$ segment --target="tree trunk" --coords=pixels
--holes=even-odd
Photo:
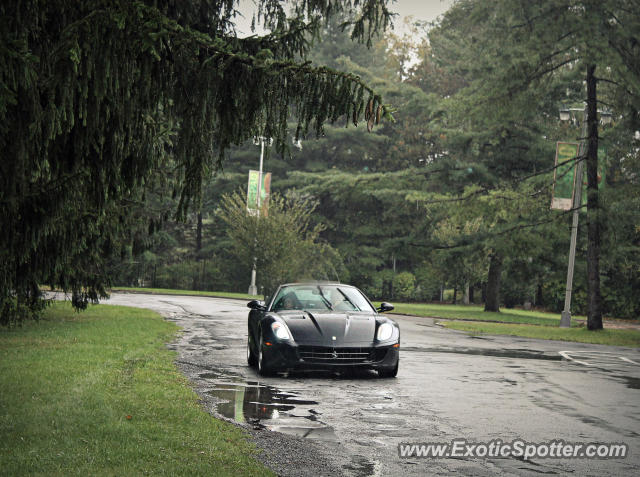
[[[469,297],[469,293],[470,287],[469,282],[466,282],[464,286],[463,300],[462,301],[464,305],[469,305],[470,302]]]
[[[454,286],[453,301],[453,305],[456,305],[457,303],[457,286],[458,285]]]
[[[541,283],[537,283],[537,288],[536,295],[534,303],[536,306],[541,307],[544,305],[543,300],[543,288]]]
[[[602,318],[602,299],[600,287],[599,262],[601,242],[600,225],[600,216],[598,190],[598,158],[597,154],[598,144],[597,96],[596,92],[597,80],[594,74],[596,65],[587,65],[587,110],[588,138],[586,163],[587,177],[587,224],[588,234],[587,257],[588,296],[587,311],[587,328],[591,330],[603,329]]]
[[[200,210],[197,215],[196,234],[196,239],[195,258],[196,264],[200,262],[201,258],[200,253],[202,246],[202,214]],[[201,276],[200,272],[199,267],[195,267],[193,271],[192,282],[191,288],[194,290],[201,290]]]
[[[488,280],[486,290],[486,298],[484,311],[491,312],[499,312],[500,279],[502,267],[502,258],[497,253],[491,254],[488,276]]]
[[[474,286],[470,286],[469,289],[469,301],[470,303],[474,303]]]
[[[156,281],[157,273],[157,264],[154,264],[153,272],[152,285],[153,288],[157,288],[157,279]]]
[[[197,215],[196,241],[196,260],[199,261],[199,258],[200,252],[202,248],[202,230],[203,226],[202,219],[202,213],[200,210]]]

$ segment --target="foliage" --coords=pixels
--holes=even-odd
[[[548,0],[541,2],[527,2],[519,0],[501,0],[497,2],[470,1],[457,2],[444,17],[442,23],[429,35],[437,64],[451,75],[464,78],[464,87],[447,101],[447,115],[442,124],[451,142],[448,177],[453,183],[457,182],[458,170],[471,162],[477,182],[493,189],[502,181],[512,181],[545,168],[538,162],[541,157],[550,157],[549,151],[543,155],[534,152],[547,150],[542,139],[554,136],[549,119],[554,117],[559,103],[586,100],[589,105],[589,138],[586,156],[588,184],[587,224],[588,228],[587,254],[589,327],[601,328],[600,285],[599,267],[602,230],[606,219],[599,195],[597,181],[597,152],[598,136],[596,113],[597,99],[614,108],[622,123],[633,123],[640,105],[640,71],[638,67],[639,45],[637,35],[640,19],[636,1],[585,1]],[[587,80],[587,95],[582,87],[585,71]],[[603,87],[596,97],[596,83]],[[624,134],[630,136],[633,130],[627,127]]]
[[[311,226],[311,216],[315,207],[311,201],[294,197],[288,198],[274,194],[264,206],[260,216],[249,214],[246,208],[246,196],[236,192],[231,195],[223,196],[219,216],[226,225],[226,232],[231,242],[230,252],[234,257],[237,264],[248,276],[254,265],[257,271],[259,289],[264,290],[264,295],[269,295],[282,283],[308,279],[339,280],[339,272],[341,264],[340,256],[329,245],[318,242],[318,236],[322,229],[320,225]]]
[[[497,2],[459,2],[430,30],[419,24],[411,37],[388,34],[374,42],[371,50],[351,41],[340,28],[340,15],[324,26],[308,57],[314,62],[356,74],[398,108],[394,122],[385,122],[369,135],[363,128],[325,127],[321,138],[301,141],[301,149],[292,148],[290,155],[267,154],[264,168],[272,173],[272,189],[284,196],[293,195],[311,200],[316,205],[309,224],[323,226],[318,237],[338,251],[345,266],[337,275],[363,289],[371,297],[394,300],[394,277],[408,272],[416,278],[408,300],[440,301],[440,291],[456,289],[459,298],[468,285],[475,302],[488,298],[491,257],[500,256],[502,284],[495,297],[501,306],[518,307],[526,302],[558,312],[563,308],[571,214],[549,210],[555,141],[580,139],[581,128],[557,121],[558,105],[579,106],[584,97],[582,60],[570,49],[573,60],[535,78],[529,76],[538,64],[542,73],[557,63],[546,64],[544,49],[553,46],[566,20],[584,26],[585,16],[572,17],[563,1],[527,2],[501,0]],[[601,270],[605,314],[637,319],[640,302],[636,291],[640,273],[638,247],[638,176],[640,144],[632,133],[640,128],[634,96],[608,81],[618,81],[598,66],[603,79],[599,85],[600,99],[615,108],[614,125],[601,132],[609,161],[606,186],[601,191],[603,238]],[[249,277],[247,266],[238,267],[224,223],[215,213],[221,196],[246,186],[246,172],[257,167],[258,149],[249,143],[231,149],[224,168],[203,185],[203,238],[201,251],[195,252],[196,213],[188,215],[183,226],[162,222],[162,231],[175,239],[175,244],[159,241],[151,244],[158,259],[158,269],[190,270],[198,277],[196,262],[209,268],[227,290],[246,291]],[[587,304],[585,216],[581,213],[572,305],[573,314],[585,312]],[[626,58],[630,71],[634,71],[634,58]],[[623,30],[611,32],[619,42]],[[603,8],[616,7],[612,2],[602,2]],[[570,3],[579,9],[587,2]],[[533,31],[531,39],[521,31]],[[538,35],[549,35],[536,43]]]
[[[298,1],[290,19],[286,17],[283,4],[270,0],[258,1],[258,19],[272,32],[262,37],[236,38],[233,25],[237,0],[175,2],[171,0],[137,1],[11,0],[0,5],[0,148],[4,157],[0,165],[0,279],[2,323],[21,318],[25,307],[35,311],[39,305],[38,282],[48,281],[73,292],[75,304],[81,307],[103,295],[109,282],[102,259],[120,253],[129,237],[129,204],[142,202],[152,172],[162,170],[170,157],[174,191],[179,197],[176,216],[184,218],[190,205],[200,206],[203,179],[221,165],[228,148],[256,135],[274,137],[278,152],[286,152],[289,115],[296,114],[295,136],[304,136],[311,130],[320,135],[324,123],[339,120],[356,123],[363,117],[369,129],[391,113],[378,94],[356,76],[298,60],[309,52],[309,39],[316,35],[325,20],[336,14],[346,17],[354,39],[371,44],[375,34],[387,26],[390,16],[385,0]]]
[[[415,278],[413,274],[409,272],[400,272],[393,277],[393,297],[401,300],[405,300],[412,299],[414,294],[415,286]]]

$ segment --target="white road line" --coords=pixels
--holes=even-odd
[[[640,365],[640,363],[637,362],[625,357],[618,357],[622,360],[633,364]]]
[[[616,354],[611,352],[591,351],[585,351],[581,350],[571,351],[559,351],[558,353],[564,358],[570,361],[581,364],[587,366],[594,366],[595,364],[580,360],[574,358],[571,354],[575,355],[578,354],[596,354],[605,355],[601,357],[613,358],[617,358],[623,361],[636,365],[640,365],[640,363],[626,357],[616,355]]]
[[[573,354],[578,354],[582,353],[587,354],[593,354],[612,355],[617,356],[617,353],[607,351],[603,351],[579,350],[571,350],[573,351],[568,351]]]
[[[588,366],[593,366],[593,364],[588,363],[584,361],[576,360],[568,354],[574,352],[572,351],[559,351],[558,353],[564,358],[571,361]]]

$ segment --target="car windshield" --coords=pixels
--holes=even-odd
[[[282,287],[279,291],[273,302],[272,311],[289,310],[352,311],[375,311],[368,301],[360,291],[355,288],[347,286],[335,285],[294,285]]]

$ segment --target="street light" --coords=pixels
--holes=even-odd
[[[273,141],[272,138],[267,138],[263,136],[256,136],[253,140],[254,145],[260,145],[260,157],[257,190],[257,219],[259,220],[261,208],[262,178],[263,172],[263,168],[264,146],[266,141],[270,147]],[[257,295],[256,276],[256,264],[257,258],[254,257],[251,275],[251,282],[248,291],[248,295]]]
[[[581,202],[584,161],[586,147],[587,125],[587,105],[585,104],[584,108],[560,108],[559,113],[560,121],[567,121],[572,119],[573,113],[583,112],[582,134],[580,140],[578,152],[578,159],[575,175],[573,201],[572,206],[573,212],[568,266],[567,275],[565,301],[564,308],[561,315],[560,327],[567,328],[571,327],[571,310],[572,286],[574,270],[579,214],[579,210],[581,206]],[[600,120],[603,125],[611,124],[612,118],[611,112],[597,110],[600,115]]]
[[[566,108],[564,108],[559,110],[559,114],[561,122],[562,121],[569,121],[571,118],[571,113],[570,109]]]
[[[584,112],[584,108],[559,108],[559,117],[561,121],[568,121],[572,119],[572,113]],[[600,117],[600,123],[605,126],[610,124],[613,120],[613,116],[611,112],[607,110],[598,110]]]
[[[613,117],[612,113],[607,110],[603,110],[605,111],[598,111],[600,114],[600,120],[601,124],[606,125],[604,126],[611,124]]]

